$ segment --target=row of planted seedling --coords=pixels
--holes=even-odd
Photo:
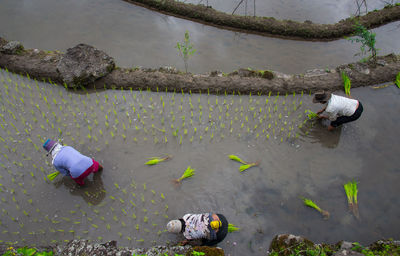
[[[302,126],[304,117],[301,111],[291,120],[276,111],[277,108],[266,105],[259,105],[257,109],[250,105],[249,110],[243,111],[243,107],[231,107],[231,112],[222,110],[219,106],[219,113],[212,115],[214,107],[210,106],[205,115],[209,117],[201,120],[203,115],[201,111],[195,116],[193,110],[188,113],[183,113],[178,120],[171,109],[166,116],[156,116],[140,106],[136,109],[134,103],[126,104],[121,115],[121,109],[116,110],[116,106],[123,106],[119,102],[108,105],[106,100],[100,104],[100,111],[108,109],[105,113],[97,113],[94,107],[90,106],[90,115],[82,111],[79,107],[75,107],[75,112],[66,100],[61,100],[66,103],[65,111],[61,114],[51,111],[53,117],[49,119],[36,103],[36,108],[39,113],[40,119],[35,117],[35,113],[31,113],[35,123],[41,122],[40,127],[45,133],[52,129],[53,134],[61,134],[67,137],[73,142],[78,141],[83,144],[85,140],[91,140],[98,143],[99,137],[106,137],[106,146],[110,139],[121,138],[127,142],[129,136],[135,143],[142,139],[157,142],[165,142],[174,137],[181,143],[184,138],[188,138],[191,143],[196,138],[200,140],[204,138],[212,139],[217,135],[222,138],[236,133],[237,136],[252,134],[255,138],[264,137],[268,140],[270,136],[275,137],[280,134],[282,141],[285,134],[288,138],[298,136],[296,129]],[[62,104],[54,104],[53,109],[57,107],[62,111]],[[51,104],[46,100],[48,109],[52,109]],[[66,120],[69,112],[72,117]],[[218,97],[216,97],[216,104],[218,104]],[[132,136],[128,133],[136,132]],[[82,105],[87,105],[85,100]],[[62,132],[68,127],[68,131]],[[229,105],[225,105],[228,110]],[[64,118],[62,121],[60,116]]]
[[[145,237],[156,237],[160,235],[164,232],[164,223],[168,218],[167,212],[168,208],[163,193],[157,193],[152,189],[147,188],[146,182],[143,185],[143,189],[136,189],[136,183],[132,180],[128,188],[122,188],[118,183],[114,183],[114,189],[111,189],[112,193],[108,192],[106,197],[100,204],[95,205],[88,200],[87,205],[75,204],[74,209],[63,209],[61,200],[60,200],[61,205],[55,208],[62,213],[55,217],[54,212],[48,212],[40,206],[34,198],[35,194],[28,190],[28,194],[24,192],[24,197],[21,196],[22,186],[18,189],[10,189],[10,186],[2,186],[2,200],[0,205],[2,205],[1,224],[5,228],[0,236],[7,237],[11,242],[13,238],[20,241],[32,241],[36,238],[43,237],[52,237],[54,242],[58,242],[74,238],[81,238],[90,237],[101,241],[104,237],[95,235],[102,234],[106,231],[119,235],[120,239],[125,239],[127,243],[143,243]],[[91,193],[87,189],[85,192],[89,198]],[[101,192],[106,194],[106,190]],[[49,228],[43,228],[44,225]]]

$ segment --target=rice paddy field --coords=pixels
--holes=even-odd
[[[285,232],[303,235],[318,242],[335,242],[341,240],[359,241],[366,243],[386,237],[399,238],[399,169],[397,129],[400,104],[398,100],[399,90],[393,85],[381,89],[365,88],[352,90],[352,96],[361,100],[364,106],[364,113],[360,120],[329,133],[322,123],[309,119],[305,110],[317,111],[321,107],[312,104],[309,93],[278,95],[237,95],[232,92],[216,95],[175,92],[175,93],[121,90],[68,90],[50,81],[37,81],[28,77],[0,70],[0,243],[27,245],[57,244],[78,238],[99,241],[118,240],[119,246],[142,247],[175,243],[182,238],[165,232],[165,226],[168,221],[190,213],[215,211],[224,214],[229,222],[240,228],[239,232],[230,233],[220,245],[230,255],[264,255],[274,235]],[[55,171],[42,145],[48,139],[58,139],[100,162],[104,167],[104,172],[89,177],[81,188],[68,178],[58,177],[50,182],[45,176]],[[344,184],[351,180],[358,181],[358,204],[360,217],[356,218],[348,211]],[[327,221],[316,211],[303,205],[302,197],[309,198],[331,214]],[[240,163],[230,160],[228,155],[235,155],[247,162],[260,164],[240,172]],[[195,174],[178,185],[171,181],[180,178],[189,165]],[[152,166],[144,164],[152,158],[166,156],[171,158]]]

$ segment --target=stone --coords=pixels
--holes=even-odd
[[[95,48],[92,46],[84,44],[78,44],[77,46],[68,49],[66,53],[61,58],[57,66],[57,70],[60,74],[63,80],[69,87],[84,86],[94,82],[96,80],[110,73],[115,67],[115,63],[113,58],[109,56],[104,52]]]
[[[269,251],[282,252],[280,255],[284,255],[284,256],[292,254],[290,248],[298,247],[303,248],[314,248],[314,243],[311,241],[303,237],[290,234],[283,234],[275,236],[270,244]]]
[[[20,54],[24,49],[23,45],[20,42],[16,41],[11,41],[9,42],[0,48],[0,52],[4,53],[5,54],[9,54],[11,55],[16,54]]]
[[[343,250],[347,250],[352,248],[353,247],[353,243],[346,241],[342,241],[340,244],[340,249]]]
[[[335,256],[364,256],[364,254],[350,250],[340,250],[334,254],[332,255]]]

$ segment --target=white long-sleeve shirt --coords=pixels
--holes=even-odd
[[[357,108],[359,103],[357,100],[351,99],[344,97],[332,94],[331,93],[331,97],[328,102],[325,111],[328,114],[329,120],[334,121],[339,116],[349,116],[353,115]]]

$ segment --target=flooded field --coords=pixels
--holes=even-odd
[[[399,167],[397,134],[400,90],[393,86],[382,89],[365,88],[352,90],[353,97],[360,99],[364,106],[364,114],[359,120],[330,133],[322,124],[309,120],[304,110],[318,111],[320,107],[312,104],[309,93],[281,95],[217,95],[161,92],[112,90],[102,91],[67,91],[63,87],[26,78],[2,70],[0,74],[0,145],[0,209],[1,241],[6,243],[33,244],[62,243],[66,240],[80,238],[101,241],[117,239],[120,246],[147,247],[156,244],[174,243],[181,238],[165,232],[165,226],[168,220],[181,217],[186,213],[216,211],[224,214],[229,222],[239,227],[240,232],[230,233],[220,245],[230,255],[264,255],[274,235],[287,232],[303,235],[317,242],[335,242],[342,239],[366,243],[382,238],[399,238]],[[55,171],[41,144],[48,138],[59,139],[100,162],[104,167],[103,173],[90,177],[82,189],[67,178],[58,177],[53,182],[46,179],[47,174]],[[359,183],[359,197],[360,221],[348,212],[343,184],[354,179]],[[301,200],[303,196],[311,199],[331,214],[330,220],[324,220],[318,212],[304,206]],[[249,162],[261,161],[259,165],[240,173],[240,164],[229,159],[231,153]],[[195,170],[195,175],[182,181],[181,186],[175,186],[171,181],[180,177],[189,165]],[[171,159],[154,166],[144,165],[149,157],[172,155]]]
[[[309,42],[285,40],[223,30],[154,12],[120,0],[77,0],[63,1],[45,0],[25,1],[3,0],[0,6],[0,35],[8,40],[18,40],[27,48],[35,48],[43,50],[58,50],[64,52],[80,43],[90,44],[114,57],[118,66],[156,68],[163,66],[173,66],[184,71],[184,64],[175,47],[178,41],[183,41],[185,31],[188,31],[196,52],[189,60],[189,72],[200,73],[218,70],[228,73],[238,69],[250,67],[254,69],[273,70],[286,73],[301,73],[314,68],[333,68],[341,64],[354,62],[364,56],[353,56],[360,52],[360,46],[343,39],[330,42]],[[400,22],[395,22],[373,30],[376,34],[376,47],[381,55],[400,52]],[[290,3],[290,8],[286,8],[285,2],[275,1],[280,6],[279,11],[293,12],[312,4],[320,7],[319,1]],[[326,17],[342,9],[330,6],[350,0],[329,3],[329,13],[324,11],[317,12],[312,9],[313,13]],[[210,4],[215,4],[210,0]]]
[[[341,0],[331,1],[327,0],[307,1],[295,1],[285,0],[281,1],[267,0],[259,1],[261,0],[243,0],[232,0],[228,1],[224,0],[185,0],[180,2],[208,5],[217,10],[231,14],[233,12],[236,14],[250,16],[256,16],[273,17],[277,19],[288,20],[293,20],[301,22],[308,20],[317,23],[325,24],[334,23],[359,13],[364,14],[368,11],[372,11],[376,9],[381,9],[392,2],[388,1],[365,0],[366,7],[362,1],[350,0]],[[361,6],[360,10],[358,10],[358,6]],[[394,4],[399,1],[393,1]]]

